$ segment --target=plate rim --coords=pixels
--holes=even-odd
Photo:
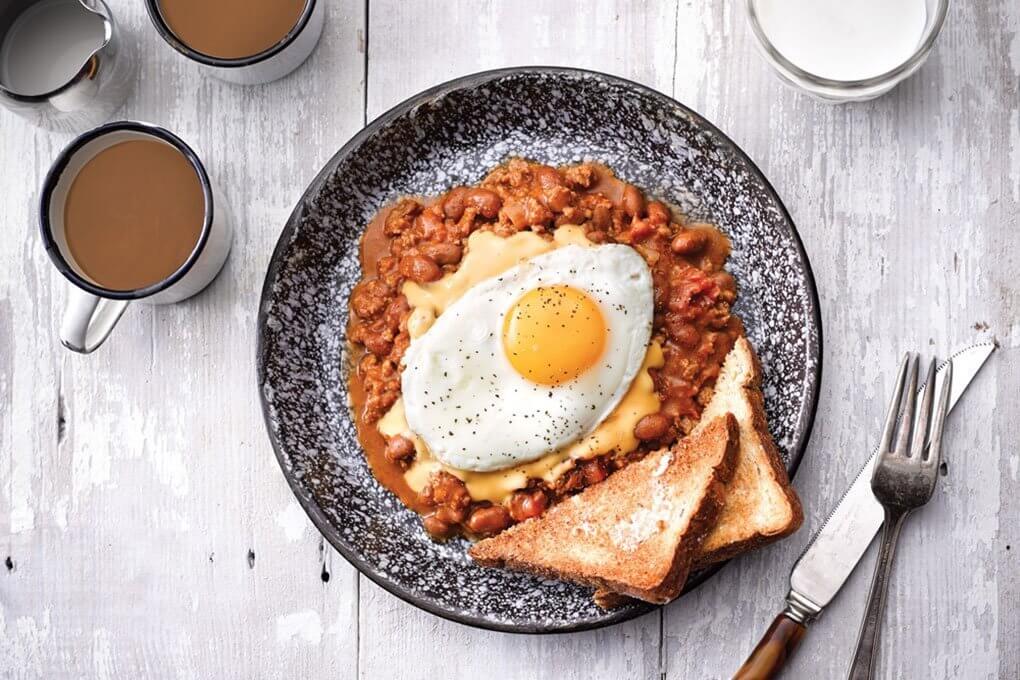
[[[810,319],[817,330],[815,344],[808,338],[807,358],[817,369],[806,372],[807,418],[795,431],[788,469],[791,482],[796,475],[808,446],[816,417],[823,371],[823,331],[820,300],[811,263],[796,225],[776,189],[748,154],[720,129],[692,108],[649,86],[624,77],[593,70],[573,67],[535,65],[490,69],[458,77],[425,89],[399,102],[361,128],[328,159],[303,192],[279,236],[270,258],[260,295],[256,326],[256,379],[264,425],[280,469],[292,492],[318,531],[357,571],[391,594],[433,615],[471,627],[501,632],[538,635],[580,632],[612,626],[660,609],[662,605],[640,603],[597,620],[586,620],[557,625],[507,623],[459,613],[436,605],[431,599],[418,595],[382,578],[362,556],[346,544],[308,492],[288,470],[288,461],[272,427],[270,409],[265,390],[266,384],[265,334],[269,303],[285,251],[311,199],[335,168],[367,139],[398,117],[443,93],[518,74],[544,74],[600,78],[638,91],[679,109],[713,134],[750,171],[772,196],[781,215],[789,226],[793,242],[804,268]],[[726,565],[726,561],[703,570],[693,582],[684,587],[684,593],[698,587]]]

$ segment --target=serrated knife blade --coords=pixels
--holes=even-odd
[[[874,497],[871,487],[872,472],[878,453],[877,448],[860,471],[852,484],[812,540],[794,567],[791,574],[791,590],[820,612],[834,597],[849,577],[883,524],[884,510]],[[954,377],[951,387],[949,406],[951,411],[995,348],[993,342],[969,347],[954,355],[940,366],[936,375],[936,384],[939,389],[945,376],[945,366],[952,361]],[[921,400],[920,395],[916,406],[920,410]],[[927,385],[921,388],[921,395],[927,389]]]
[[[877,447],[835,508],[814,536],[792,570],[786,608],[776,619],[748,660],[733,678],[743,680],[774,677],[801,639],[808,623],[819,615],[845,583],[883,524],[885,512],[874,496],[871,487],[872,470],[878,455]],[[949,406],[952,410],[996,347],[993,342],[974,345],[954,354],[939,367],[936,376],[936,387],[940,389],[948,362],[954,364]],[[928,385],[921,387],[921,396]],[[919,397],[917,403],[919,408],[922,401]]]

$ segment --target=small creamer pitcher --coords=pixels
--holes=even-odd
[[[0,104],[37,125],[58,130],[79,132],[109,119],[125,100],[133,80],[136,64],[127,54],[108,6],[101,0],[0,0]]]

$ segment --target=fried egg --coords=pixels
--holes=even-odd
[[[653,308],[652,276],[643,258],[629,246],[612,244],[589,247],[571,245],[536,256],[472,287],[444,311],[425,333],[413,340],[404,357],[401,385],[408,427],[423,440],[434,457],[452,468],[474,471],[498,470],[537,459],[590,433],[618,405],[642,365],[651,336]]]

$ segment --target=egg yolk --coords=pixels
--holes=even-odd
[[[544,385],[557,385],[575,379],[593,366],[602,355],[606,342],[607,328],[598,304],[583,291],[566,285],[533,288],[518,299],[505,316],[503,327],[503,348],[508,359],[515,370],[529,381]]]

